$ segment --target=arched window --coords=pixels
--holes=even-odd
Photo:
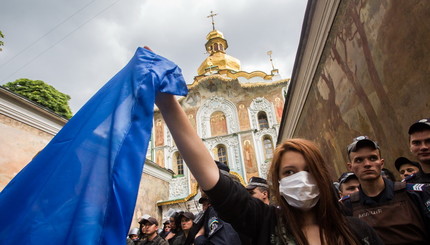
[[[224,49],[223,44],[219,44],[220,50],[220,51],[224,51]]]
[[[227,135],[227,126],[226,117],[224,113],[220,111],[217,111],[211,114],[210,120],[211,136]]]
[[[218,161],[227,165],[228,165],[228,160],[226,147],[223,145],[218,145],[216,148],[218,159]]]
[[[268,160],[272,159],[274,154],[273,143],[270,137],[271,136],[264,136],[263,141],[263,145],[265,160]]]
[[[176,164],[177,174],[180,175],[184,175],[184,162],[182,157],[179,152],[176,152],[175,155]]]
[[[267,116],[265,112],[264,111],[260,111],[257,115],[258,119],[259,129],[269,128],[269,126]]]
[[[219,51],[219,47],[217,43],[214,43],[214,49],[215,51]]]

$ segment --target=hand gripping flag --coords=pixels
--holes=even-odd
[[[154,103],[157,92],[163,92],[178,95],[187,95],[187,88],[179,67],[170,61],[143,48],[138,48],[134,56],[128,64],[89,100],[82,108],[51,141],[6,187],[0,194],[0,244],[32,244],[36,245],[57,244],[124,244],[133,215],[140,181],[152,127]]]

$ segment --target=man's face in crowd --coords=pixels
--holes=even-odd
[[[416,173],[419,171],[419,168],[411,164],[407,163],[400,165],[399,171],[401,178],[404,179],[407,177]]]
[[[209,200],[207,200],[202,203],[202,207],[203,211],[206,211],[210,205],[210,204]]]
[[[368,147],[363,147],[357,151],[349,153],[350,161],[348,164],[349,168],[357,177],[361,181],[368,181],[377,179],[381,174],[382,169],[384,164],[384,160],[380,158],[380,154],[379,150]]]
[[[430,130],[426,130],[422,131],[416,132],[410,135],[410,150],[420,162],[426,164],[430,164]]]
[[[251,190],[248,190],[248,191],[250,194],[252,196],[258,199],[259,199],[264,202],[267,197],[267,192],[265,191],[261,191],[260,188],[257,187]]]
[[[158,226],[149,222],[145,222],[143,225],[142,230],[143,233],[150,236],[151,235],[155,233],[157,231],[158,227]]]
[[[346,196],[358,191],[359,189],[359,183],[358,179],[354,178],[352,178],[347,181],[341,184],[340,189],[340,193],[341,197]]]
[[[134,234],[130,234],[132,235],[129,235],[129,237],[131,240],[135,240],[138,239],[138,235]]]

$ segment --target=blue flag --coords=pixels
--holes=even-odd
[[[138,48],[135,54],[128,64],[89,100],[82,108],[62,129],[51,141],[5,188],[0,194],[0,244],[32,244],[36,245],[57,244],[116,244],[124,244],[133,215],[142,172],[152,128],[154,103],[157,92],[163,92],[178,95],[187,95],[187,88],[179,67],[170,61],[143,48]]]

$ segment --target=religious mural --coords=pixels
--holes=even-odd
[[[224,113],[220,111],[217,111],[211,114],[210,120],[211,136],[216,136],[223,135],[227,134],[227,125],[226,118]]]
[[[396,157],[409,154],[407,144],[407,129],[411,123],[420,118],[428,117],[430,100],[422,101],[422,98],[428,98],[430,70],[430,31],[430,23],[421,20],[427,19],[430,12],[430,4],[425,4],[421,1],[361,1],[342,1],[320,63],[308,97],[295,133],[296,137],[304,137],[317,141],[333,167],[340,173],[346,170],[346,157],[345,148],[355,136],[366,135],[378,141],[381,146],[383,156],[386,161],[386,167],[395,170],[392,163]]]
[[[155,122],[155,146],[160,146],[164,145],[164,124],[161,119],[157,119]]]

